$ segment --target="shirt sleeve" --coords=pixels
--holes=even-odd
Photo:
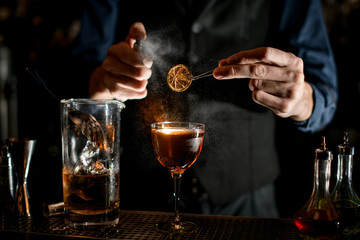
[[[95,66],[100,64],[106,58],[107,50],[114,42],[116,38],[116,33],[118,14],[119,11],[118,6],[120,0],[89,0],[83,12],[82,25],[79,35],[79,44],[73,52],[74,56],[81,56],[81,58],[89,64]]]
[[[337,71],[333,54],[328,37],[326,27],[323,19],[321,3],[319,0],[305,0],[303,1],[289,0],[285,2],[283,14],[280,20],[279,31],[283,41],[287,39],[288,43],[282,42],[284,44],[289,44],[289,50],[299,57],[303,59],[304,63],[305,80],[313,87],[314,107],[311,117],[306,121],[301,122],[291,121],[300,131],[307,132],[316,132],[325,128],[332,120],[336,111],[338,96]]]

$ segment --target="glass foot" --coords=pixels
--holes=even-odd
[[[173,222],[161,222],[156,224],[156,229],[161,232],[167,233],[178,234],[185,234],[196,233],[198,230],[198,226],[194,223],[186,221],[183,221],[179,223],[181,224],[176,224]]]

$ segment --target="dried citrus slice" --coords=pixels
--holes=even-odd
[[[169,71],[167,75],[167,82],[169,86],[173,91],[178,92],[182,92],[186,90],[191,84],[192,80],[191,77],[192,75],[188,67],[182,64],[178,64],[178,65],[173,66]]]

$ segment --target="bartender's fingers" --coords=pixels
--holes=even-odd
[[[255,102],[261,105],[270,109],[277,115],[284,118],[289,117],[296,121],[303,121],[308,119],[311,115],[313,108],[314,101],[312,100],[313,90],[310,84],[304,82],[303,86],[296,91],[292,97],[280,97],[258,89],[252,91],[252,97]]]
[[[104,79],[104,83],[106,87],[112,96],[122,101],[125,101],[129,99],[141,99],[146,97],[147,95],[147,88],[146,90],[147,81],[140,81],[134,80],[130,78],[123,78],[125,77],[120,78],[113,76],[109,73]]]
[[[107,52],[107,56],[110,57],[114,58],[127,64],[135,67],[139,67],[144,66],[150,69],[153,63],[153,62],[150,56],[147,55],[140,52],[136,51],[128,46],[126,42],[121,42],[119,43],[111,46]],[[104,64],[107,65],[112,63],[106,63],[110,59],[105,59]]]
[[[283,98],[275,96],[264,91],[258,91],[253,91],[252,93],[252,97],[254,101],[258,104],[270,109],[271,110],[277,115],[284,118],[289,117],[292,115],[292,110],[297,102],[291,101],[290,102],[287,98]]]
[[[251,64],[260,62],[269,64],[273,65],[282,66],[296,65],[300,59],[293,54],[288,52],[283,51],[275,48],[267,47],[262,47],[258,48],[239,52],[227,58],[220,62],[222,65],[243,64]]]
[[[143,23],[139,22],[134,22],[130,28],[128,36],[127,36],[125,41],[129,44],[132,49],[136,40],[144,40],[146,37],[146,31],[144,26]]]
[[[260,90],[279,97],[290,99],[297,99],[301,94],[301,90],[303,87],[305,83],[304,78],[300,77],[301,76],[299,73],[299,77],[295,79],[290,79],[286,81],[277,81],[269,80],[255,79],[251,79],[249,82],[249,87],[251,91],[258,91]]]
[[[103,61],[102,68],[108,72],[114,74],[112,75],[120,76],[124,76],[132,78],[138,80],[145,80],[149,79],[152,73],[151,69],[144,65],[140,65],[140,64],[133,66],[135,65],[128,64],[118,60],[113,57],[109,56]]]
[[[124,102],[128,100],[138,99],[142,99],[146,97],[147,95],[147,90],[145,90],[142,92],[138,92],[132,91],[128,89],[123,88],[119,88],[111,92],[112,99],[113,98],[115,98],[119,100]]]
[[[129,99],[140,99],[146,97],[147,93],[146,87],[147,83],[147,80],[139,81],[134,79],[121,76],[117,76],[110,73],[105,70],[101,67],[97,67],[90,77],[89,92],[90,97],[94,99],[111,99],[116,98],[122,101],[125,101]]]
[[[123,76],[116,76],[110,73],[106,72],[104,76],[104,83],[107,88],[112,92],[114,92],[118,90],[118,88],[121,88],[128,89],[135,92],[143,92],[146,88],[148,81],[146,80],[139,81],[132,78],[127,77]]]
[[[280,81],[284,81],[301,80],[303,77],[302,66],[302,62],[296,67],[271,65],[262,63],[255,63],[253,64],[247,64],[225,65],[221,66],[215,69],[213,73],[214,77],[218,79],[248,78],[254,79],[258,79]]]

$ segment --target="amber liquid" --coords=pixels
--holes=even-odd
[[[313,209],[308,212],[306,216],[296,216],[294,220],[295,225],[302,234],[309,237],[325,239],[330,239],[334,238],[339,237],[341,233],[340,226],[340,222],[338,218],[332,220],[329,216],[329,213],[327,209]]]
[[[152,129],[151,135],[152,137],[152,142],[155,154],[159,162],[171,172],[177,174],[181,174],[187,169],[195,162],[199,155],[201,151],[203,145],[204,133],[204,129],[196,129],[174,128],[167,128],[165,129]]]
[[[119,194],[118,189],[120,178],[120,173],[118,172],[114,174],[104,174],[84,175],[70,174],[67,170],[63,170],[63,186],[64,202],[66,211],[69,212],[86,215],[106,213],[118,208],[119,204]]]

